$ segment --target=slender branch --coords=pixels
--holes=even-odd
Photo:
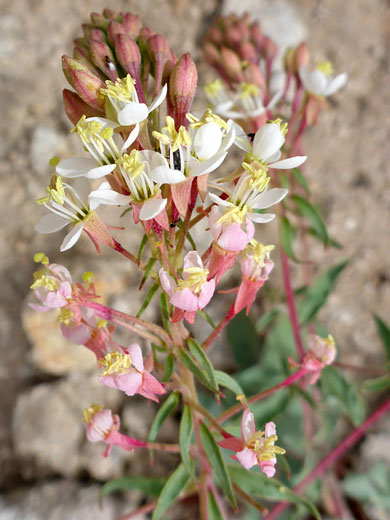
[[[213,331],[203,343],[203,349],[206,350],[211,344],[221,333],[224,328],[231,320],[234,316],[235,315],[234,310],[234,302],[233,304],[230,308],[225,316]]]
[[[160,443],[150,442],[145,442],[145,446],[143,446],[144,448],[153,450],[166,452],[173,453],[180,453],[180,446],[177,444]]]
[[[244,491],[234,482],[232,482],[233,487],[237,493],[241,498],[247,502],[260,512],[261,514],[265,514],[269,511]]]
[[[390,411],[390,399],[387,399],[366,421],[356,428],[335,448],[323,459],[316,466],[293,490],[298,493],[305,489],[312,481],[323,473],[364,435],[367,430],[387,412]],[[271,520],[279,518],[282,512],[290,506],[290,503],[286,502],[281,502],[262,520]]]
[[[151,341],[151,342],[161,344],[161,338],[154,335],[146,331],[144,331],[140,329],[133,325],[123,322],[120,320],[116,318],[111,318],[109,321],[129,330],[142,337]]]
[[[301,368],[293,374],[289,376],[283,381],[259,393],[252,396],[247,399],[248,405],[256,402],[267,397],[277,391],[283,388],[287,387],[298,380],[302,377],[307,373],[306,369]],[[233,416],[241,411],[243,407],[241,403],[237,403],[225,411],[220,414],[217,418],[218,423],[222,423],[229,419]]]
[[[189,406],[195,409],[205,417],[210,423],[221,435],[226,436],[224,435],[229,435],[224,428],[220,426],[220,425],[217,421],[208,411],[208,410],[198,403],[187,399]]]
[[[143,513],[147,514],[153,511],[155,508],[157,504],[157,500],[155,500],[147,504],[146,504],[129,513],[117,518],[116,520],[129,520]]]

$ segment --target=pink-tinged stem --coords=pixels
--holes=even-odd
[[[390,411],[390,399],[387,399],[368,419],[354,430],[311,471],[294,489],[295,493],[299,493],[307,487],[312,481],[323,473],[364,435],[367,430],[387,412]],[[263,520],[271,520],[279,518],[279,515],[291,505],[287,502],[281,502],[266,516],[265,516]]]
[[[113,238],[114,246],[111,248],[113,249],[121,254],[131,261],[137,266],[142,268],[141,265],[140,261],[131,253],[124,248],[121,244],[114,239]]]
[[[224,328],[232,319],[235,315],[234,310],[234,302],[233,304],[230,308],[225,316],[214,330],[204,342],[202,346],[205,351],[211,344],[221,333]]]
[[[248,404],[254,403],[267,397],[275,392],[292,384],[298,380],[306,374],[308,370],[301,368],[293,374],[289,376],[283,381],[247,399]],[[233,416],[241,411],[243,407],[241,403],[237,403],[237,404],[231,407],[224,412],[220,414],[217,418],[218,423],[222,423],[229,419]]]
[[[291,283],[291,277],[288,258],[285,252],[280,247],[280,252],[282,268],[283,279],[291,324],[298,355],[299,357],[299,361],[302,361],[305,352],[304,350],[296,308],[294,294]]]
[[[137,517],[142,514],[147,514],[153,511],[155,508],[157,504],[157,500],[155,500],[147,504],[146,504],[129,513],[117,518],[116,520],[129,520],[132,518]]]
[[[161,338],[157,336],[155,336],[147,331],[142,330],[131,324],[127,323],[124,322],[116,318],[112,318],[111,317],[110,322],[118,325],[124,328],[133,332],[138,335],[147,339],[154,343],[161,343]]]

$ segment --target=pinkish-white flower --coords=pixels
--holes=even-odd
[[[276,471],[275,466],[277,461],[276,454],[284,454],[285,450],[275,445],[277,438],[275,424],[269,421],[265,426],[265,431],[256,431],[254,416],[247,408],[243,414],[241,424],[241,438],[230,436],[218,442],[220,446],[237,452],[231,457],[237,459],[245,469],[249,469],[255,465],[259,465],[262,472],[269,478],[273,477]]]
[[[118,389],[126,393],[126,395],[132,396],[137,393],[147,398],[158,402],[156,395],[160,395],[166,393],[164,388],[155,377],[150,374],[152,368],[153,360],[152,356],[150,356],[145,367],[141,349],[137,342],[120,351],[108,353],[105,357],[99,360],[99,364],[103,369],[103,374],[99,377],[99,381],[108,387]]]
[[[195,312],[204,308],[209,302],[214,294],[215,286],[215,280],[207,280],[209,272],[204,267],[200,257],[196,251],[191,251],[184,257],[182,278],[176,281],[161,267],[159,274],[160,280],[163,288],[168,295],[170,303],[177,308],[190,314],[185,317],[192,319]]]
[[[34,290],[34,294],[40,303],[30,303],[29,306],[36,311],[44,312],[54,308],[61,308],[67,306],[72,294],[72,279],[68,269],[61,265],[48,263],[44,268],[34,273],[34,281],[30,288]]]
[[[334,77],[332,76],[333,72],[333,65],[329,62],[319,62],[315,68],[311,70],[305,65],[301,66],[299,70],[299,77],[306,91],[315,95],[327,97],[332,95],[339,90],[344,87],[347,81],[348,77],[346,73],[342,73]]]

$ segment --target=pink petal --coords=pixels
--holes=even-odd
[[[231,223],[222,233],[218,240],[218,245],[222,248],[228,251],[240,251],[244,249],[252,238],[248,238],[248,234],[242,230],[240,225],[236,223]]]
[[[161,395],[166,393],[166,391],[163,385],[153,376],[148,372],[144,372],[143,377],[143,381],[141,389],[143,391],[155,394]]]
[[[130,396],[135,395],[139,389],[142,383],[142,374],[135,372],[127,374],[117,374],[102,376],[99,377],[99,381],[106,386],[111,388],[118,389],[124,392]]]
[[[275,423],[271,422],[267,422],[265,426],[265,437],[268,437],[276,434],[276,428]]]
[[[144,367],[142,351],[140,347],[137,343],[133,343],[128,347],[123,350],[129,354],[133,365],[138,371],[142,372],[144,371]]]
[[[199,255],[196,251],[189,251],[184,258],[183,265],[183,269],[184,271],[189,268],[196,267],[203,268],[203,264],[201,259]],[[184,273],[182,278],[186,279],[189,276],[188,273]]]
[[[224,448],[237,452],[242,451],[244,447],[244,444],[242,440],[237,438],[238,437],[230,437],[217,442],[218,445]]]
[[[243,414],[241,424],[241,434],[244,441],[247,441],[251,435],[253,435],[256,431],[254,416],[250,410],[246,409]]]
[[[113,427],[114,423],[111,410],[103,409],[95,414],[91,419],[87,427],[86,433],[87,437],[90,442],[98,442],[104,440],[106,435]]]
[[[271,462],[273,461],[260,461],[260,468],[263,473],[269,478],[273,477],[275,475],[276,471],[274,465],[275,464]]]
[[[257,463],[256,455],[255,455],[254,451],[247,448],[245,448],[241,451],[236,453],[236,456],[239,461],[244,468],[248,470],[249,469]]]
[[[201,288],[198,298],[198,303],[199,309],[202,309],[208,304],[212,297],[214,293],[215,289],[215,283],[214,279],[204,283]]]
[[[194,293],[188,288],[180,289],[175,290],[171,296],[170,301],[171,304],[180,309],[187,311],[197,311],[199,307],[198,304],[198,299]]]
[[[72,327],[68,327],[64,325],[61,325],[61,329],[62,335],[73,343],[80,345],[87,343],[91,336],[91,331],[86,325],[81,323],[81,324]]]
[[[134,448],[139,447],[144,447],[146,443],[142,441],[123,434],[117,431],[112,431],[105,440],[106,443],[119,446],[123,449],[127,451],[134,451]]]
[[[171,276],[167,274],[167,273],[162,267],[159,272],[159,275],[160,281],[165,292],[171,297],[177,285]]]

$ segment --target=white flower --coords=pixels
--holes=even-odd
[[[346,73],[342,73],[332,78],[333,68],[330,62],[319,62],[314,70],[309,70],[305,64],[299,70],[299,76],[306,91],[319,96],[330,96],[345,86],[348,77]]]
[[[60,175],[67,178],[84,177],[92,179],[97,179],[105,176],[112,172],[116,167],[116,162],[138,136],[139,130],[139,126],[137,123],[120,149],[114,138],[114,128],[118,126],[117,124],[112,122],[107,119],[96,117],[87,118],[83,115],[72,131],[77,132],[85,148],[89,153],[91,157],[87,158],[83,157],[79,157],[66,159],[60,162],[56,168],[56,172]]]
[[[238,147],[247,152],[248,159],[256,161],[261,164],[266,171],[268,168],[283,169],[290,169],[299,166],[306,161],[307,156],[297,156],[286,159],[280,161],[281,152],[280,150],[285,140],[285,135],[287,131],[287,123],[281,125],[281,120],[276,120],[262,126],[255,134],[252,144],[242,129],[235,134],[237,135],[235,143]]]
[[[106,81],[107,89],[101,89],[101,93],[106,96],[115,112],[119,124],[123,126],[127,126],[144,121],[152,111],[156,109],[165,99],[167,92],[167,85],[165,84],[159,94],[149,107],[144,103],[140,103],[135,87],[135,80],[128,74],[125,78],[116,80],[115,83],[111,81]]]
[[[86,180],[80,178],[76,182],[76,189],[65,183],[63,183],[61,177],[57,175],[53,175],[50,185],[47,188],[48,195],[36,201],[39,205],[45,206],[50,212],[42,217],[35,227],[36,231],[43,234],[49,234],[60,230],[70,223],[73,223],[73,228],[65,237],[59,250],[64,251],[70,248],[77,242],[81,235],[83,228],[92,212],[88,202],[88,196],[89,186]]]

